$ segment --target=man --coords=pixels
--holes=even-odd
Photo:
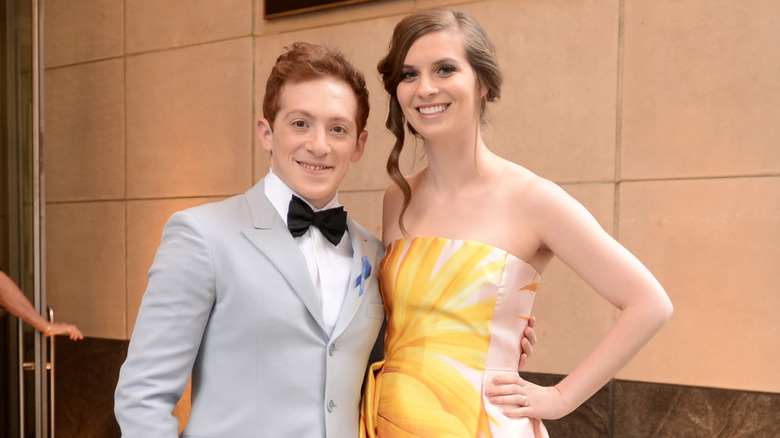
[[[360,159],[367,139],[368,94],[363,77],[339,52],[299,42],[279,58],[269,78],[258,131],[263,148],[271,153],[271,173],[244,194],[173,214],[164,230],[117,387],[115,411],[125,437],[176,437],[178,420],[170,414],[192,374],[192,411],[183,436],[237,437],[357,437],[360,390],[369,355],[385,316],[375,274],[384,249],[379,241],[359,225],[342,215],[346,231],[331,243],[320,229],[311,227],[295,238],[287,228],[290,195],[301,197],[314,210],[338,207],[337,190],[351,163]]]
[[[258,133],[262,147],[271,154],[271,172],[245,194],[175,213],[166,225],[154,262],[116,391],[115,412],[125,438],[175,437],[179,426],[171,413],[192,374],[192,410],[183,437],[319,437],[346,438],[358,436],[360,391],[370,354],[385,316],[376,275],[384,250],[381,242],[339,210],[337,190],[351,163],[360,160],[367,139],[368,93],[363,76],[339,52],[306,43],[296,43],[278,59],[268,79]],[[346,233],[329,226],[331,221],[346,227]],[[307,226],[307,217],[317,226]],[[311,211],[328,211],[314,216]]]

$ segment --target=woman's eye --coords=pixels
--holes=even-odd
[[[404,71],[403,73],[402,71],[401,78],[403,80],[409,80],[414,78],[417,76],[416,72],[412,71]]]
[[[341,126],[336,126],[332,128],[334,132],[335,132],[339,134],[345,134],[347,131],[345,127]]]
[[[302,128],[306,127],[306,123],[304,121],[300,120],[297,120],[293,122],[292,125],[298,128]]]
[[[443,66],[439,67],[439,73],[447,75],[455,72],[457,70],[453,67],[448,65],[441,65]]]

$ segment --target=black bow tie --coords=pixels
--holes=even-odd
[[[294,194],[289,204],[287,224],[291,234],[295,237],[303,235],[311,225],[318,227],[326,239],[334,245],[338,244],[347,228],[347,214],[342,207],[340,207],[314,212],[308,204]]]

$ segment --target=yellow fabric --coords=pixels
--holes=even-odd
[[[363,436],[398,437],[463,437],[490,436],[489,424],[492,420],[483,408],[481,393],[463,374],[464,367],[482,372],[490,340],[490,324],[495,304],[495,295],[482,298],[476,292],[487,282],[494,281],[502,275],[506,258],[485,261],[486,256],[494,252],[494,247],[476,242],[466,242],[445,260],[442,252],[448,240],[439,238],[413,239],[405,253],[405,241],[398,241],[389,248],[380,268],[380,281],[389,317],[385,345],[386,361],[372,365],[366,386],[363,405]],[[403,402],[397,397],[392,394],[403,394]]]

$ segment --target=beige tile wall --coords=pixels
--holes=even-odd
[[[120,201],[49,203],[46,208],[46,285],[49,304],[55,311],[55,319],[74,323],[81,328],[86,336],[116,339],[121,339],[126,336],[127,298],[125,293],[126,277],[126,225],[125,202]]]
[[[778,266],[780,259],[780,94],[775,78],[780,75],[779,33],[780,3],[769,1],[706,0],[641,2],[633,0],[555,1],[384,0],[266,22],[260,0],[199,1],[105,0],[99,2],[52,0],[46,4],[46,85],[47,259],[49,296],[60,317],[78,323],[88,336],[129,339],[163,224],[172,211],[244,191],[268,171],[268,158],[255,141],[255,120],[259,117],[265,79],[281,48],[298,39],[340,47],[367,76],[373,110],[367,151],[344,182],[341,199],[354,216],[373,233],[380,235],[382,191],[388,183],[383,164],[394,140],[383,128],[387,101],[375,70],[395,23],[409,11],[448,4],[471,12],[486,27],[496,45],[506,79],[501,101],[492,107],[492,123],[485,136],[495,151],[558,183],[590,209],[603,226],[648,265],[669,291],[677,309],[672,321],[619,376],[628,379],[780,392],[780,327],[774,314],[780,306]],[[527,370],[565,374],[576,366],[614,322],[617,313],[560,263],[554,262],[545,273],[535,306],[540,341]],[[424,163],[409,140],[403,166],[410,172]]]
[[[777,30],[780,8],[776,1],[735,2],[727,0],[681,2],[669,1],[653,2],[627,1],[625,8],[625,40],[624,49],[622,151],[620,173],[626,179],[762,175],[776,174],[780,168],[780,94],[776,79],[780,74],[780,57],[773,48],[780,46],[780,34]]]
[[[103,59],[122,57],[125,53],[124,28],[125,17],[124,10],[124,0],[47,0],[44,7],[44,57],[46,66],[51,67],[74,64]]]
[[[125,37],[127,53],[134,53],[158,50],[167,50],[176,47],[201,44],[252,35],[252,13],[253,3],[248,0],[170,0],[162,2],[158,0],[125,0],[126,9],[125,13],[126,31]]]
[[[780,368],[775,366],[780,360],[780,330],[775,316],[780,308],[778,289],[780,282],[780,177],[745,177],[629,182],[620,187],[619,234],[623,243],[643,260],[662,281],[676,306],[676,314],[659,335],[620,376],[629,379],[723,387],[735,387],[763,391],[780,392]]]
[[[464,5],[460,8],[472,13],[485,27],[495,44],[505,78],[501,101],[492,108],[491,140],[500,154],[558,182],[612,181],[615,174],[616,89],[618,38],[618,1],[578,2],[549,1],[531,2],[493,1]]]
[[[129,198],[191,197],[241,193],[252,184],[252,139],[254,135],[252,111],[252,44],[250,36],[227,40],[130,56],[126,60],[126,84],[127,134],[126,138],[127,194]]]
[[[45,75],[45,154],[44,171],[48,181],[46,197],[49,202],[121,199],[125,196],[125,61],[120,58],[116,58],[50,69]]]

